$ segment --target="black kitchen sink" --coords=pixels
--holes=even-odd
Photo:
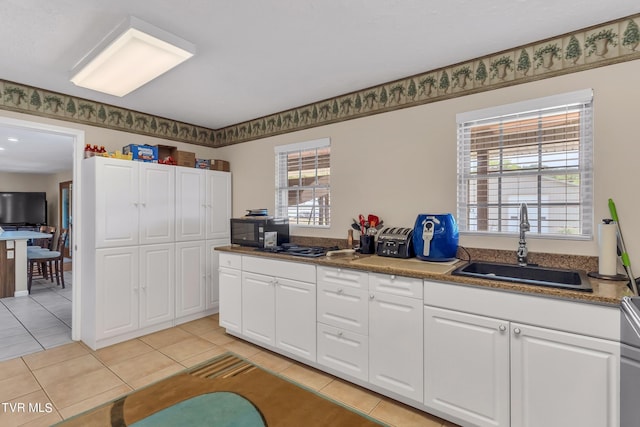
[[[522,266],[515,264],[507,264],[477,261],[468,264],[453,271],[453,275],[463,276],[518,283],[566,289],[587,292],[593,292],[588,278],[585,273],[581,271],[556,268],[551,268],[535,266]]]

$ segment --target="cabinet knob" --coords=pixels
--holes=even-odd
[[[373,295],[372,293],[369,297],[370,300],[373,300],[375,297],[374,293]]]
[[[514,330],[514,334],[517,335],[518,335],[522,332],[521,331],[519,328],[515,328]]]
[[[341,295],[343,293],[343,289],[341,288],[337,290],[337,293]]]
[[[506,331],[506,326],[504,325],[500,325],[499,327],[499,331],[503,332]]]
[[[338,337],[342,337],[343,336],[343,332],[338,332],[337,336],[338,334]]]
[[[396,276],[395,275],[391,275],[390,278],[391,280],[395,280],[396,278]]]

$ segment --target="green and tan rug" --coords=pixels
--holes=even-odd
[[[183,426],[248,427],[274,427],[279,426],[303,427],[345,426],[352,427],[379,426],[379,423],[366,415],[353,410],[259,367],[231,353],[227,353],[200,365],[131,393],[119,399],[73,417],[58,424],[64,427],[80,426],[155,427]]]

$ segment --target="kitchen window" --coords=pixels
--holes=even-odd
[[[458,167],[458,180],[457,213],[460,232],[484,234],[516,234],[519,229],[519,207],[522,202],[527,204],[532,234],[542,237],[588,239],[592,237],[593,211],[592,204],[593,176],[592,171],[593,149],[593,95],[590,89],[471,112],[457,115]]]
[[[276,167],[276,211],[278,217],[288,217],[290,224],[307,226],[326,227],[330,225],[331,214],[330,193],[330,138],[315,140],[275,147]]]

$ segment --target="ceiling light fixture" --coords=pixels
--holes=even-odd
[[[122,97],[140,87],[195,55],[195,45],[159,28],[145,22],[135,17],[129,16],[71,70],[71,80],[75,85],[116,96]]]

